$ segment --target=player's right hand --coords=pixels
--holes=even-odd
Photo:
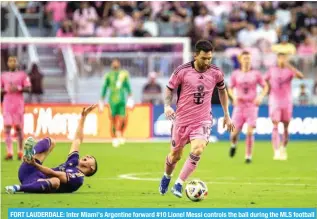
[[[174,109],[170,106],[165,106],[164,109],[164,113],[167,119],[172,120],[176,119],[175,118],[175,113]]]

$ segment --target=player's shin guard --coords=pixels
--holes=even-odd
[[[37,154],[38,154],[48,151],[51,145],[51,139],[49,138],[45,138],[41,140],[37,142],[37,143],[34,147],[34,153]]]
[[[38,181],[33,183],[22,185],[20,187],[19,191],[25,192],[28,193],[46,193],[51,191],[52,190],[52,186],[50,182],[45,180],[46,181]]]
[[[254,136],[252,135],[247,135],[246,138],[246,151],[245,158],[247,159],[251,159],[252,157],[252,152],[254,144]]]
[[[275,152],[278,151],[280,143],[280,138],[278,130],[278,126],[276,125],[274,125],[272,132],[272,141],[273,149]]]
[[[200,159],[200,156],[197,156],[191,153],[185,163],[181,171],[179,178],[182,182],[185,182],[194,171],[197,167],[198,163]]]
[[[165,165],[165,173],[167,177],[170,177],[172,174],[176,166],[176,163],[173,163],[171,160],[169,154],[166,158]]]
[[[13,148],[12,141],[11,132],[11,128],[12,127],[8,128],[6,126],[4,134],[5,136],[5,140],[7,152],[8,155],[13,155]]]

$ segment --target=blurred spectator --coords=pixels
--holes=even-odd
[[[3,31],[7,28],[8,24],[8,19],[6,17],[8,12],[7,5],[8,4],[2,3],[1,4],[1,26],[0,24],[1,28],[1,31]]]
[[[162,93],[162,89],[160,85],[156,82],[157,73],[155,72],[151,72],[149,75],[149,80],[147,84],[143,87],[143,92],[142,102],[145,103],[150,103],[154,105],[163,104]]]
[[[315,83],[313,87],[312,96],[312,103],[315,105],[317,105],[317,81],[315,81]]]
[[[229,25],[228,24],[225,28],[225,30],[223,33],[219,33],[215,40],[215,47],[216,51],[223,51],[228,48],[237,47],[238,45],[237,41],[232,32]]]
[[[33,63],[31,69],[30,73],[29,71],[29,76],[31,84],[31,92],[29,95],[29,102],[32,103],[40,103],[42,102],[43,86],[42,87],[43,76],[41,72],[40,72],[37,64],[35,63]]]
[[[102,26],[99,26],[96,30],[96,36],[99,37],[111,37],[115,36],[115,32],[114,28],[110,25],[110,23],[109,19],[106,19],[106,18],[102,20],[101,25]]]
[[[86,37],[93,36],[94,34],[95,28],[95,24],[98,19],[98,16],[96,11],[94,7],[90,6],[89,2],[82,1],[84,2],[80,2],[80,8],[75,11],[73,15],[73,19],[76,25],[76,33],[81,37]]]
[[[316,46],[317,44],[317,26],[313,27],[312,26],[311,36],[313,41]]]
[[[298,34],[297,29],[298,31],[297,18],[296,13],[293,13],[291,17],[291,20],[289,24],[284,27],[284,34],[288,36],[291,43],[295,44],[296,45],[301,41],[300,36]]]
[[[127,37],[132,36],[134,25],[132,18],[128,15],[126,15],[124,11],[120,9],[118,9],[115,13],[115,17],[112,23],[113,28],[114,27],[116,34],[116,36],[121,37]]]
[[[239,43],[241,47],[252,47],[256,42],[258,37],[255,28],[254,24],[250,23],[248,23],[246,27],[238,32],[237,37],[238,43]]]
[[[139,22],[139,24],[138,22],[133,32],[133,36],[136,37],[150,37],[151,35],[148,31],[144,30],[143,26],[143,22]]]
[[[55,36],[62,22],[62,21],[66,19],[66,9],[67,3],[65,2],[51,1],[53,2],[49,2],[46,6],[45,9],[48,19],[49,22],[52,28],[51,35],[54,36]]]
[[[283,53],[289,55],[294,55],[296,52],[296,48],[293,44],[288,42],[289,39],[287,35],[283,35],[281,38],[281,42],[272,46],[272,51],[278,54],[279,53]]]
[[[277,33],[270,21],[265,21],[262,28],[257,29],[257,34],[258,38],[269,42],[271,45],[276,43],[278,42],[278,38]]]
[[[276,11],[275,13],[276,21],[275,19],[275,24],[277,27],[281,27],[285,26],[289,24],[291,20],[291,12],[289,8],[288,7],[288,3],[286,2],[281,2],[279,3],[279,7]]]
[[[206,6],[202,6],[199,11],[199,15],[198,16],[194,18],[194,24],[197,32],[198,31],[204,31],[204,30],[206,26],[209,21],[212,21],[212,17],[209,13],[208,15],[208,10]]]
[[[240,30],[246,27],[247,23],[244,18],[242,12],[237,8],[236,8],[230,13],[228,21],[230,22],[226,25],[229,25],[230,29],[233,33],[235,33]]]
[[[69,20],[64,20],[62,23],[61,27],[58,30],[56,34],[57,37],[73,37],[73,35],[72,22]]]
[[[150,20],[152,11],[151,5],[149,4],[152,4],[148,1],[138,1],[137,4],[137,9],[141,14],[141,15],[144,20]]]
[[[262,13],[263,13],[262,17],[263,21],[268,21],[270,22],[274,20],[275,18],[275,9],[274,9],[271,1],[265,1],[262,6]]]
[[[317,25],[317,18],[316,9],[311,8],[313,7],[309,4],[311,3],[306,3],[304,7],[302,7],[302,14],[301,12],[298,18],[298,26],[300,27],[304,27],[309,30],[311,30],[311,28]],[[315,10],[315,12],[313,11]]]
[[[309,98],[308,94],[306,90],[306,86],[305,84],[301,84],[300,88],[300,92],[298,96],[298,104],[301,105],[308,105],[309,103]]]
[[[300,67],[305,74],[305,75],[309,75],[310,73],[314,73],[313,70],[313,65],[316,53],[317,52],[316,45],[311,38],[307,36],[304,41],[304,42],[299,45],[298,49],[298,53],[297,53],[300,57]]]

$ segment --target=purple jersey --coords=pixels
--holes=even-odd
[[[236,95],[238,103],[238,105],[243,104],[249,103],[253,104],[253,102],[256,98],[257,94],[256,87],[257,89],[257,85],[264,87],[265,83],[264,79],[259,71],[255,70],[251,70],[247,72],[243,72],[240,70],[235,70],[232,74],[230,80],[230,84],[229,86],[236,89]]]
[[[61,183],[59,188],[56,192],[65,193],[69,193],[73,192],[77,190],[82,186],[84,179],[84,175],[77,167],[77,166],[79,162],[79,155],[77,151],[74,152],[70,154],[69,154],[68,158],[66,162],[65,162],[52,170],[65,172],[67,177],[67,183]]]
[[[211,122],[211,100],[214,89],[216,85],[218,89],[225,89],[224,78],[223,73],[215,65],[211,65],[206,71],[201,73],[196,71],[194,67],[194,61],[181,65],[175,70],[171,76],[167,87],[172,90],[177,89],[178,100],[177,101],[176,120],[176,124],[180,126],[184,126],[192,124],[201,124],[205,122]]]

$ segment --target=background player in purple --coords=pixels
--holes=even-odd
[[[286,54],[280,53],[277,59],[277,67],[272,67],[266,72],[265,78],[268,82],[270,88],[269,101],[269,114],[272,120],[273,124],[272,138],[272,142],[274,153],[273,159],[278,160],[286,160],[287,158],[286,147],[288,143],[289,137],[288,128],[290,120],[291,122],[293,108],[292,97],[291,83],[294,77],[302,79],[304,77],[303,73],[298,70],[294,67],[288,62],[288,58]],[[279,122],[282,122],[284,127],[283,140],[281,148],[280,146],[280,138],[279,134],[278,127]]]
[[[254,138],[253,131],[256,126],[256,123],[258,115],[258,107],[261,103],[263,99],[268,92],[268,86],[264,79],[259,71],[251,69],[251,57],[250,53],[245,51],[241,53],[239,57],[240,69],[233,72],[230,79],[230,86],[228,90],[228,94],[232,99],[234,107],[233,112],[232,119],[235,126],[235,131],[231,135],[231,140],[232,144],[230,150],[230,155],[232,158],[235,154],[238,137],[245,123],[248,125],[246,137],[246,142],[245,159],[246,163],[250,163],[252,158],[252,151],[254,143]],[[257,85],[260,85],[263,89],[260,95],[257,97]]]
[[[85,176],[89,177],[95,174],[97,170],[97,161],[93,156],[87,155],[79,159],[79,151],[80,145],[83,139],[83,133],[85,118],[97,105],[93,105],[83,109],[82,114],[76,133],[75,138],[71,146],[67,161],[55,168],[49,168],[42,165],[43,162],[56,145],[50,138],[45,138],[36,143],[34,139],[30,137],[25,143],[24,150],[25,148],[25,154],[23,158],[24,162],[21,164],[18,175],[21,185],[5,186],[6,192],[12,194],[17,192],[36,193],[71,193],[79,189],[83,184],[84,178]]]
[[[9,56],[8,61],[8,65],[9,71],[1,73],[1,91],[4,95],[3,105],[2,109],[3,109],[4,128],[5,142],[7,150],[6,160],[13,160],[13,147],[12,143],[11,130],[14,126],[18,142],[18,159],[21,160],[23,155],[23,140],[24,136],[23,132],[24,116],[24,99],[23,92],[30,92],[31,88],[31,84],[27,74],[23,71],[18,70],[18,65],[16,56]]]
[[[195,48],[194,61],[181,65],[175,70],[171,76],[166,90],[165,103],[165,113],[166,117],[173,120],[171,146],[171,151],[166,158],[165,165],[165,172],[160,184],[159,190],[162,195],[167,192],[173,171],[177,163],[181,158],[184,146],[189,143],[191,144],[191,151],[172,190],[173,194],[178,197],[182,197],[182,188],[183,184],[194,171],[198,164],[201,155],[209,140],[212,123],[211,112],[211,99],[215,85],[219,90],[220,98],[224,113],[224,127],[227,126],[228,131],[232,131],[234,127],[231,121],[228,108],[228,95],[225,86],[223,73],[215,66],[211,64],[213,47],[209,41],[201,40],[196,43]],[[171,106],[173,90],[177,88],[178,100],[176,114]]]

